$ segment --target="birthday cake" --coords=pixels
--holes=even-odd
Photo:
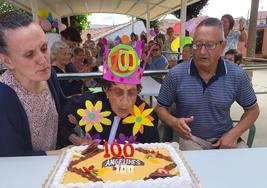
[[[177,188],[195,188],[199,186],[194,175],[190,171],[174,148],[169,144],[160,143],[154,144],[129,144],[121,145],[117,143],[113,143],[110,145],[104,144],[104,146],[84,146],[74,147],[66,151],[55,170],[50,177],[50,180],[46,183],[47,187],[58,188],[80,187],[93,188],[99,187],[112,188],[110,187],[119,188],[133,187],[152,188],[160,187]]]

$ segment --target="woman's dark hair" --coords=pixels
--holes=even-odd
[[[117,85],[115,84],[117,83],[103,79],[102,80],[101,78],[100,83],[102,87],[103,91],[106,90],[110,89],[113,85]],[[137,88],[138,92],[141,92],[142,88],[142,85],[141,84],[137,84]]]
[[[66,39],[72,41],[72,42],[81,43],[82,41],[80,33],[76,28],[72,27],[67,27],[66,29],[60,32],[60,35]]]
[[[226,14],[222,16],[222,19],[225,18],[229,21],[230,26],[230,30],[232,30],[235,22],[233,17],[229,14]]]
[[[21,11],[8,11],[10,12],[6,12],[0,15],[0,53],[7,54],[8,54],[6,41],[5,40],[5,31],[8,30],[13,30],[22,27],[26,27],[30,25],[33,21],[31,17],[25,13]]]

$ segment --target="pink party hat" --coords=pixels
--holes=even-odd
[[[140,50],[142,49],[141,46],[137,48],[138,52],[138,54],[133,47],[127,45],[121,44],[119,44],[111,49],[109,53],[105,57],[104,63],[103,66],[103,78],[106,80],[115,82],[120,83],[136,84],[140,84],[141,83],[141,79],[143,75],[144,70],[145,69],[140,66],[140,59],[141,55]],[[141,43],[137,45],[142,45]],[[108,52],[108,50],[105,51]]]

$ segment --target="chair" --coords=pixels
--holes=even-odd
[[[253,126],[250,127],[248,131],[248,133],[247,142],[246,142],[249,148],[251,148],[253,143],[256,131],[256,128],[254,123]],[[240,121],[236,120],[233,120],[233,123],[237,123]]]

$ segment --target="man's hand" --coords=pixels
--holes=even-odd
[[[212,145],[215,148],[220,148],[218,149],[229,148],[235,148],[237,147],[237,143],[239,136],[237,136],[234,134],[230,132],[229,132],[225,134],[216,142],[216,143]]]
[[[190,127],[186,124],[189,123],[193,121],[193,116],[189,117],[191,118],[177,118],[177,125],[173,128],[180,133],[178,134],[183,138],[189,140],[187,139],[191,139],[192,135]]]

